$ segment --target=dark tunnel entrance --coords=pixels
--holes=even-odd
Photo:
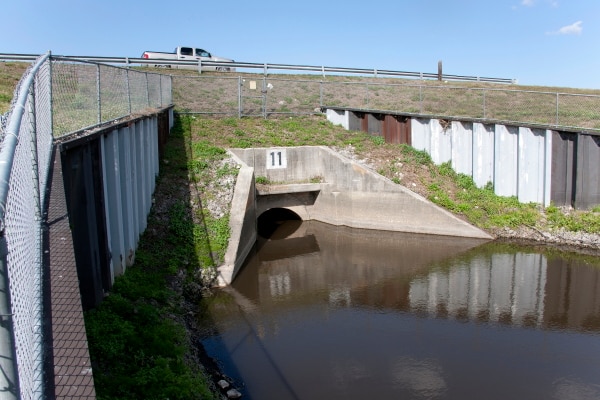
[[[289,209],[281,208],[274,208],[266,211],[259,216],[257,222],[257,232],[260,237],[267,239],[282,239],[287,237],[296,231],[302,223],[302,220],[299,215]]]

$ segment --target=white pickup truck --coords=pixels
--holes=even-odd
[[[148,59],[165,60],[185,60],[198,62],[198,60],[205,61],[234,62],[234,60],[226,58],[214,56],[212,54],[205,50],[198,48],[179,46],[172,52],[161,52],[145,51],[140,58]],[[206,66],[202,65],[202,70],[205,71],[234,71],[234,67],[222,66]],[[193,66],[173,64],[156,64],[157,67],[190,68],[198,68]]]

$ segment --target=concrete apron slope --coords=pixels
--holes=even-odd
[[[230,153],[241,166],[235,188],[230,217],[231,237],[223,265],[218,268],[218,284],[222,286],[230,284],[250,251],[256,239],[256,219],[262,212],[275,207],[287,208],[295,212],[304,220],[315,220],[330,224],[366,229],[440,235],[489,240],[491,236],[434,204],[423,197],[326,147],[317,146],[229,149]],[[255,176],[264,177],[270,184],[267,189],[257,193],[255,185]],[[302,201],[301,192],[318,192],[313,202]]]

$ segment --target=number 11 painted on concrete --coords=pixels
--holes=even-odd
[[[287,168],[287,164],[286,149],[267,149],[266,166],[267,169]]]

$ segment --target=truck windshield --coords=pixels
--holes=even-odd
[[[211,57],[211,54],[208,52],[202,49],[196,49],[196,56],[207,57]]]

